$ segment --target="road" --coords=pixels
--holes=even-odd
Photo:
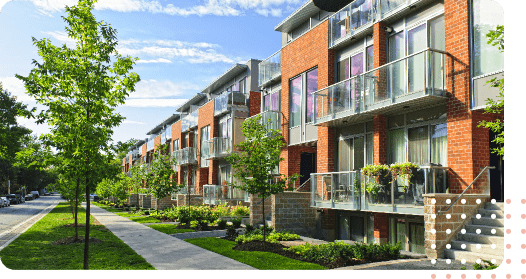
[[[52,195],[48,196],[41,196],[40,198],[19,204],[14,204],[8,207],[0,208],[0,249],[2,249],[4,245],[33,224],[46,214],[40,214],[43,213],[47,213],[55,205],[62,200],[59,195]]]

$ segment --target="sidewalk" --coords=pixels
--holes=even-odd
[[[158,270],[254,270],[254,268],[245,264],[201,248],[184,241],[145,226],[97,207],[91,204],[91,215],[95,218],[108,229]],[[85,202],[81,206],[86,207]]]

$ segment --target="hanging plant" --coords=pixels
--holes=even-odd
[[[384,175],[388,174],[389,168],[389,166],[385,165],[366,165],[361,169],[364,176],[377,176]]]
[[[392,177],[392,182],[400,178],[402,182],[403,184],[404,182],[403,190],[406,191],[406,189],[409,183],[405,183],[411,181],[411,179],[416,172],[416,170],[420,167],[416,164],[411,162],[404,162],[406,163],[401,163],[391,164],[389,167],[389,171]]]

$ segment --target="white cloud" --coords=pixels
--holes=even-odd
[[[137,64],[146,63],[171,63],[173,62],[167,59],[161,58],[158,59],[154,60],[139,60],[136,62]]]
[[[127,99],[125,102],[124,106],[135,107],[172,107],[176,108],[183,104],[188,100],[186,99]]]
[[[5,4],[8,4],[6,3],[12,0],[0,0],[0,13],[2,8]]]
[[[25,89],[23,81],[22,81],[15,77],[0,77],[0,81],[2,84],[4,89],[12,93],[12,95],[16,96],[17,97],[17,101],[22,102],[27,104],[29,102],[37,102],[32,98],[26,94],[26,89]]]
[[[125,120],[120,124],[133,124],[140,125],[144,125],[145,123],[139,121]]]
[[[66,32],[58,31],[41,31],[41,33],[48,35],[52,37],[61,43],[65,43],[69,48],[75,48],[76,42],[76,40],[69,37],[68,38],[68,34]]]
[[[130,98],[161,98],[166,97],[175,96],[187,93],[193,93],[201,88],[197,87],[199,86],[186,82],[176,83],[166,80],[160,81],[152,79],[148,80],[141,80],[135,87],[135,92],[130,94]]]
[[[50,127],[47,123],[41,124],[36,124],[35,119],[29,119],[21,117],[17,117],[17,121],[20,125],[32,130],[33,134],[39,135],[44,134],[50,133]]]
[[[270,15],[280,17],[282,12],[278,9],[267,9],[269,8],[285,4],[289,5],[293,4],[295,5],[303,3],[303,0],[206,0],[204,4],[187,7],[178,7],[171,4],[164,5],[156,0],[121,0],[117,1],[113,0],[99,0],[95,5],[95,10],[110,10],[120,12],[140,12],[161,13],[178,16],[189,16],[193,15],[202,16],[208,15],[225,16],[239,16],[244,14],[244,10],[254,10],[258,13],[266,16]],[[66,5],[71,6],[76,4],[78,0],[25,0],[33,3],[38,8],[41,13],[49,15],[63,10]]]

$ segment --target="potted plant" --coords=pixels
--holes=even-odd
[[[369,203],[377,203],[378,201],[378,196],[383,187],[382,186],[382,185],[374,181],[371,181],[365,185],[365,191],[366,191],[368,195],[367,196]]]
[[[390,177],[389,166],[385,165],[368,165],[364,167],[363,166],[362,171],[363,175],[366,176],[366,182],[364,186],[370,188],[372,192],[365,190],[369,193],[375,193],[372,197],[378,199],[382,193],[382,201],[388,200],[387,196],[390,196],[390,187],[386,187],[390,182]],[[371,185],[374,181],[374,187]]]
[[[414,185],[414,178],[417,171],[419,167],[418,165],[410,162],[401,163],[392,164],[388,167],[392,178],[392,182],[397,181],[403,183],[403,189],[407,194],[407,188],[410,184]]]

